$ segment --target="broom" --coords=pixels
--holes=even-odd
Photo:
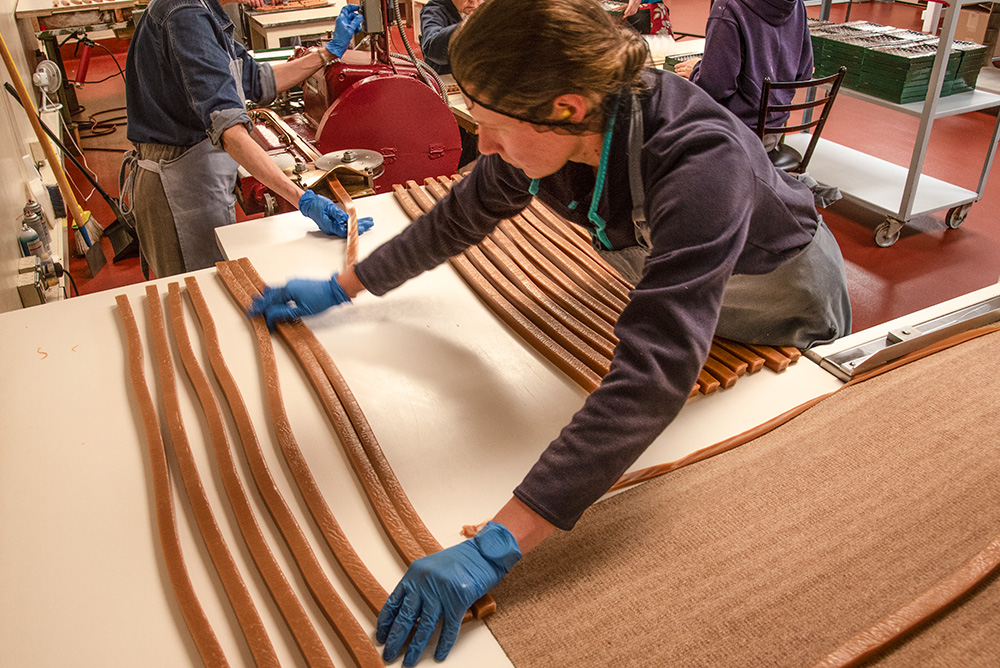
[[[9,75],[16,88],[20,102],[26,113],[36,136],[54,173],[71,219],[77,251],[86,257],[92,274],[96,274],[100,267],[94,268],[95,264],[101,264],[95,254],[87,253],[103,232],[103,227],[99,225],[92,215],[81,208],[77,201],[60,162],[40,125],[34,103],[25,87],[4,39],[0,33],[0,51]],[[93,255],[95,260],[91,261]]]

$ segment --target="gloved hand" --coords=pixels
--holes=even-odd
[[[325,46],[328,51],[339,59],[347,49],[354,35],[359,31],[364,20],[357,4],[347,4],[341,10],[336,23],[332,38]]]
[[[382,608],[377,619],[376,640],[385,644],[382,657],[388,662],[396,658],[416,622],[416,629],[402,664],[409,668],[419,659],[440,620],[442,628],[434,657],[437,661],[443,661],[456,641],[464,614],[474,602],[495,587],[522,555],[513,535],[501,524],[490,522],[475,537],[413,562]]]
[[[347,231],[348,214],[341,209],[331,199],[316,194],[310,190],[306,190],[299,200],[298,207],[301,213],[312,219],[325,234],[346,237]],[[358,235],[362,234],[373,226],[373,219],[370,217],[358,218]]]
[[[254,299],[247,311],[249,317],[264,315],[268,328],[273,330],[277,323],[297,319],[303,316],[317,314],[335,305],[352,301],[337,281],[338,274],[334,273],[330,280],[293,279],[281,288],[266,288],[262,295]]]

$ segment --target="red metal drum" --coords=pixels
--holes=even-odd
[[[409,76],[384,73],[376,73],[354,82],[337,95],[320,120],[316,130],[315,143],[321,154],[351,148],[369,149],[380,152],[384,159],[384,173],[375,182],[375,192],[389,192],[393,184],[413,180],[421,183],[425,178],[453,174],[457,169],[461,153],[461,144],[457,122],[449,107],[431,87]]]

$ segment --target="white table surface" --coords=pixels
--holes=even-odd
[[[129,380],[123,333],[115,310],[115,294],[128,294],[140,322],[149,384],[154,382],[143,284],[0,315],[0,373],[6,389],[0,405],[0,602],[0,664],[15,666],[200,666],[169,586],[157,536],[146,444]],[[364,293],[351,304],[310,319],[308,324],[332,354],[361,405],[401,483],[432,532],[445,546],[459,541],[459,526],[488,519],[504,502],[541,451],[580,406],[585,393],[519,339],[487,309],[446,264],[411,281],[381,299]],[[694,398],[635,466],[671,461],[744,430],[841,384],[805,358],[782,375],[763,371],[714,396]],[[297,440],[339,522],[376,577],[390,590],[404,570],[378,529],[318,401],[282,344],[277,347],[283,396]],[[375,626],[324,551],[292,488],[269,429],[254,337],[212,269],[194,272],[217,320],[225,356],[244,394],[275,476],[335,583],[367,630]],[[296,212],[222,228],[217,234],[228,257],[248,256],[266,280],[275,284],[294,276],[325,277],[343,264],[344,241],[323,236],[309,220]],[[186,559],[201,600],[235,666],[250,661],[202,546],[191,534],[191,512],[182,504],[178,513]],[[225,509],[203,422],[185,379],[178,383],[186,426],[220,524],[232,547],[240,545],[231,514]],[[466,626],[446,666],[461,667],[509,666],[507,659],[482,622]],[[362,257],[405,226],[406,218],[389,193],[355,201],[360,215],[373,215],[377,225],[360,239]],[[243,548],[233,549],[285,665],[302,664]],[[322,634],[339,665],[351,665],[332,632]],[[188,306],[189,329],[201,356],[200,332]],[[320,615],[304,590],[301,596],[321,629]],[[269,529],[280,562],[289,560]],[[155,281],[165,298],[167,283],[177,278]],[[263,523],[267,514],[253,497]]]

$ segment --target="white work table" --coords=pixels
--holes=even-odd
[[[0,528],[0,642],[6,666],[170,666],[201,665],[171,592],[157,535],[146,443],[129,380],[125,344],[115,308],[115,294],[128,294],[139,320],[149,385],[159,403],[148,331],[143,284],[0,315],[0,369],[6,388],[0,407]],[[308,324],[330,352],[356,396],[408,496],[435,536],[445,546],[458,542],[460,526],[488,519],[506,500],[541,451],[580,406],[585,393],[518,338],[485,307],[446,264],[411,281],[381,299],[365,293],[349,304],[308,320]],[[389,591],[403,574],[403,566],[382,536],[317,399],[284,346],[276,346],[282,392],[296,438],[337,519],[373,573]],[[805,358],[781,375],[766,370],[741,380],[733,389],[693,400],[635,466],[639,468],[672,460],[732,436],[842,384]],[[321,545],[293,489],[269,427],[255,340],[212,269],[194,273],[214,313],[226,359],[240,386],[276,478],[332,579],[367,631],[375,626]],[[297,212],[222,228],[217,235],[228,258],[249,257],[266,281],[278,284],[292,277],[326,277],[343,265],[344,241],[324,236]],[[216,514],[285,665],[303,664],[252,566],[225,505],[202,418],[186,379],[178,383],[186,427]],[[235,666],[250,658],[201,544],[191,533],[191,512],[182,504],[178,510],[185,556],[202,603]],[[477,621],[465,628],[446,665],[457,668],[511,665],[485,626]],[[390,194],[356,200],[359,215],[375,217],[375,227],[360,238],[362,257],[403,228],[407,219]],[[302,597],[340,667],[351,663],[304,590]],[[187,306],[188,327],[200,357],[203,349],[196,319]],[[254,496],[260,521],[274,539],[265,511]],[[288,553],[272,541],[280,562],[288,565]],[[172,278],[155,281],[163,296]],[[434,665],[429,655],[419,665]]]

